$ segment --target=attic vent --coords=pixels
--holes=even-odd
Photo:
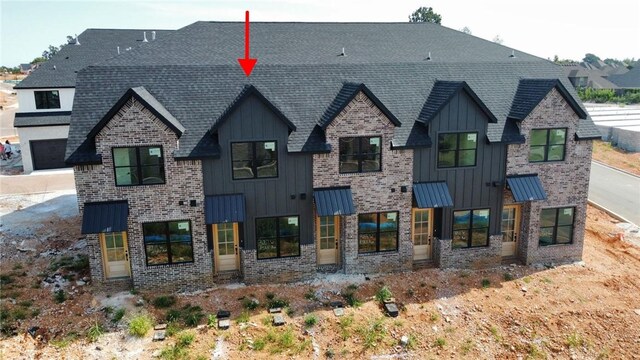
[[[515,58],[516,57],[515,54],[515,50],[512,50],[512,52],[510,56],[509,57],[511,58]]]
[[[119,56],[120,52],[120,48],[121,47],[117,46],[117,53]]]
[[[81,45],[79,39],[78,35],[76,33],[75,35],[75,45]]]
[[[53,70],[57,70],[56,65],[53,65]]]
[[[146,35],[146,31],[144,31],[143,34],[143,38],[142,42],[148,42]]]
[[[342,49],[342,52],[337,56],[347,56],[345,50],[344,46]]]
[[[431,61],[432,60],[431,56],[431,52],[428,52],[428,55],[426,59],[427,61]]]
[[[156,31],[152,31],[151,33],[152,37],[152,41],[156,39]]]

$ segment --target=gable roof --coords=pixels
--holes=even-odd
[[[523,79],[519,82],[516,94],[513,100],[509,114],[509,118],[520,121],[524,120],[552,89],[556,88],[580,119],[586,119],[588,115],[580,106],[574,97],[571,96],[563,84],[558,79],[549,78],[551,79]]]
[[[489,118],[489,122],[497,123],[497,119],[469,86],[465,81],[444,81],[438,80],[434,85],[418,117],[417,121],[426,125],[441,111],[443,107],[447,105],[454,96],[463,90],[469,95],[485,114]]]
[[[157,100],[144,87],[140,86],[141,87],[130,88],[101,119],[86,136],[91,139],[95,138],[98,134],[131,98],[133,98],[138,101],[155,116],[160,120],[179,137],[180,137],[185,130],[184,126]]]
[[[610,75],[608,79],[617,85],[621,88],[629,89],[627,88],[636,89],[640,89],[640,66],[637,66],[623,74],[617,75]]]
[[[239,98],[244,88],[252,85],[297,128],[289,134],[287,148],[289,152],[328,151],[320,124],[334,115],[327,115],[328,108],[345,101],[337,97],[351,94],[355,84],[364,84],[400,123],[394,130],[393,147],[428,146],[430,139],[423,137],[423,125],[415,123],[437,81],[465,82],[498,121],[487,125],[487,137],[492,142],[504,141],[516,126],[506,122],[521,79],[559,79],[570,96],[577,99],[577,95],[560,67],[546,60],[518,52],[514,58],[510,57],[512,49],[434,24],[394,23],[252,23],[252,56],[260,58],[250,77],[246,77],[236,60],[237,50],[242,48],[243,23],[220,23],[198,22],[103,63],[86,68],[79,72],[66,157],[70,162],[90,156],[94,151],[86,137],[96,123],[130,87],[144,86],[172,114],[188,129],[180,137],[180,147],[173,156],[180,158],[194,158],[219,155],[219,145],[211,128]],[[594,126],[590,119],[583,119],[579,125]],[[432,61],[425,60],[428,48],[432,55]],[[344,45],[346,56],[337,56]]]
[[[215,133],[222,124],[245,100],[251,96],[254,96],[264,104],[281,120],[286,124],[290,131],[295,131],[296,127],[275,105],[271,102],[253,85],[246,85],[240,92],[235,99],[212,125],[211,132]]]
[[[336,96],[320,119],[318,124],[324,131],[328,126],[356,96],[359,92],[363,92],[390,121],[396,126],[400,126],[401,124],[394,114],[392,114],[382,102],[368,89],[364,83],[360,83],[360,84],[345,82]]]
[[[118,47],[120,47],[120,53],[123,54],[140,45],[152,43],[151,36],[152,31],[156,31],[156,39],[160,39],[170,34],[173,30],[94,29],[93,29],[87,29],[79,35],[80,45],[76,45],[75,41],[69,44],[65,44],[52,58],[38,66],[33,72],[14,87],[16,89],[49,88],[70,88],[75,86],[77,72],[90,65],[118,56]],[[143,42],[143,31],[147,32],[148,43]]]

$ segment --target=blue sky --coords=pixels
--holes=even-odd
[[[167,0],[145,1],[100,1],[94,0],[58,1],[0,0],[0,65],[15,66],[22,62],[30,62],[51,44],[60,45],[66,41],[66,36],[80,33],[87,28],[138,28],[177,29],[198,20],[244,21],[244,10],[251,10],[251,21],[353,21],[406,22],[409,14],[420,6],[430,6],[443,17],[442,25],[455,29],[469,27],[474,35],[491,40],[498,34],[504,41],[504,45],[545,58],[550,58],[557,54],[562,58],[581,59],[587,51],[604,58],[640,57],[640,0],[609,0],[605,2],[593,0],[482,0],[435,0],[427,1],[405,0],[380,1],[354,0],[283,0],[223,1],[171,1]]]

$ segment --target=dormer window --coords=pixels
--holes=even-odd
[[[380,136],[375,136],[371,137],[344,137],[339,139],[339,173],[360,173],[381,171],[381,144],[382,140]]]
[[[36,109],[58,109],[61,107],[60,104],[59,92],[56,90],[51,90],[47,91],[34,91]]]

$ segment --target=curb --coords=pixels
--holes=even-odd
[[[594,163],[595,163],[604,167],[610,168],[610,169],[618,171],[630,176],[640,179],[640,176],[637,175],[632,173],[625,170],[620,169],[609,165],[599,161],[591,159],[593,160],[590,160]]]
[[[591,200],[588,200],[587,203],[592,206],[604,212],[620,221],[636,225],[638,225],[628,220],[622,216],[614,212],[607,208],[596,203]]]

